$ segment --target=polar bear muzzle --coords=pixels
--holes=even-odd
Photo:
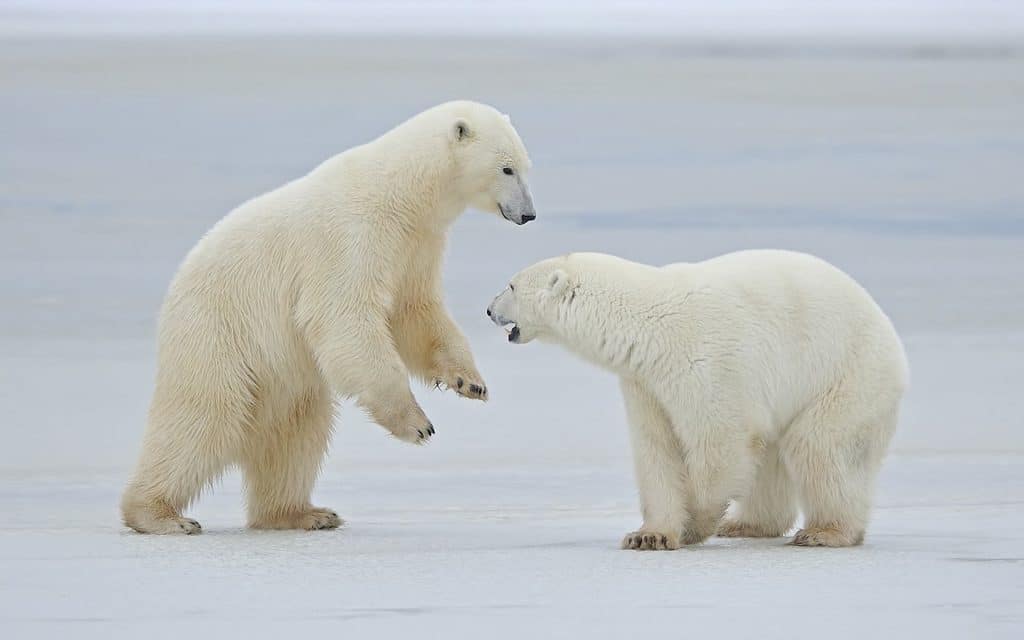
[[[516,321],[506,316],[508,303],[506,294],[511,292],[507,290],[499,295],[485,311],[494,324],[505,329],[508,335],[508,341],[512,343],[518,343],[520,338],[520,330]]]
[[[496,204],[502,217],[518,225],[522,225],[535,219],[536,215],[530,191],[527,185],[520,176],[516,175],[514,180],[509,180],[512,184],[503,191],[501,199]]]

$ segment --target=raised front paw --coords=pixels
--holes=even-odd
[[[465,369],[455,369],[432,376],[436,388],[445,388],[453,390],[459,395],[463,397],[485,401],[488,399],[488,390],[481,376],[475,370]]]
[[[435,433],[435,429],[430,421],[424,416],[422,420],[417,420],[407,421],[395,428],[389,428],[389,431],[398,439],[415,444],[425,444]]]
[[[389,431],[392,435],[401,440],[415,444],[424,444],[434,435],[435,430],[431,422],[416,402],[409,395],[409,400],[403,403],[390,404],[386,402],[371,403],[364,400],[363,404],[375,421]]]
[[[625,536],[621,545],[621,549],[640,550],[674,550],[680,547],[678,535],[671,533],[641,529],[630,533]]]

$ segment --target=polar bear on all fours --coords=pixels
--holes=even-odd
[[[181,513],[227,467],[239,465],[244,475],[250,527],[320,529],[337,527],[342,521],[332,510],[312,506],[309,498],[330,438],[335,396],[354,397],[375,421],[401,440],[419,444],[434,435],[434,428],[414,398],[407,379],[411,373],[428,383],[447,386],[462,396],[485,400],[488,392],[463,335],[443,306],[440,273],[447,228],[469,206],[495,213],[519,225],[536,217],[525,176],[531,164],[521,140],[507,116],[483,104],[459,101],[429,109],[370,142],[329,159],[307,175],[245,203],[227,215],[190,252],[171,283],[160,317],[157,381],[138,467],[121,501],[124,522],[137,531],[152,533],[197,533],[200,525]]]
[[[841,271],[818,258],[794,252],[761,250],[732,253],[699,263],[652,267],[605,255],[581,253],[546,260],[520,271],[487,310],[494,322],[510,330],[509,341],[523,344],[535,338],[554,342],[619,375],[629,423],[643,518],[642,528],[626,536],[621,546],[633,549],[670,549],[702,541],[714,534],[737,537],[782,537],[794,524],[801,507],[805,523],[793,540],[793,545],[842,547],[862,543],[870,510],[874,482],[895,427],[909,372],[903,347],[890,321],[863,288]],[[736,500],[734,515],[724,518],[730,500]]]

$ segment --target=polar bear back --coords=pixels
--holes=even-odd
[[[855,383],[860,393],[891,392],[898,396],[907,384],[908,370],[902,345],[891,322],[863,287],[841,270],[814,256],[783,250],[751,250],[727,254],[698,263],[680,263],[654,267],[603,254],[575,253],[553,261],[549,268],[563,268],[580,287],[573,303],[588,308],[568,345],[583,357],[625,375],[672,385],[671,394],[688,397],[695,405],[705,403],[710,395],[725,400],[748,420],[784,425],[823,394]]]
[[[908,369],[902,344],[890,320],[866,290],[842,270],[817,257],[797,252],[777,250],[753,250],[730,253],[700,263],[668,265],[660,269],[669,283],[690,294],[687,303],[692,302],[702,321],[696,349],[704,356],[735,363],[715,368],[729,377],[721,383],[772,399],[774,419],[782,419],[798,411],[812,399],[851,376],[877,380],[879,388],[903,389],[907,385]]]

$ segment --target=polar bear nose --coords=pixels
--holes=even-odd
[[[521,216],[522,222],[522,224],[524,224],[535,219],[536,219],[536,215],[532,213],[526,213]]]
[[[489,306],[486,311],[487,316],[490,317],[492,316],[492,312]]]

